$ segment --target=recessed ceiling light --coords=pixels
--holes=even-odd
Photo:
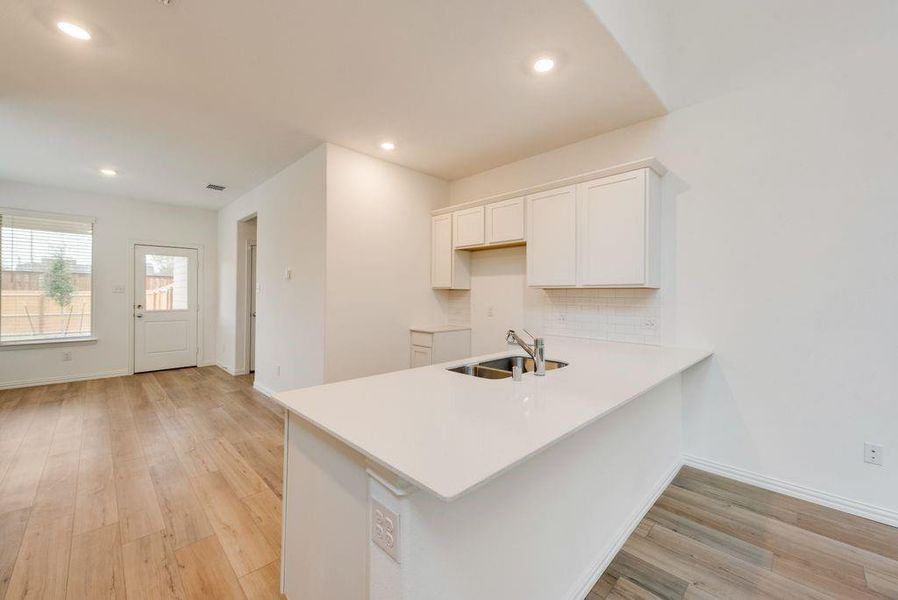
[[[555,65],[555,61],[551,58],[547,57],[543,57],[536,60],[533,64],[533,70],[538,73],[545,73],[551,71]]]
[[[395,149],[396,147],[395,142],[385,141],[380,144],[380,147],[384,150],[391,151]]]
[[[62,21],[57,23],[57,28],[62,32],[74,38],[81,40],[86,41],[91,39],[91,34],[83,28],[69,22]]]
[[[109,168],[102,168],[100,169],[99,170],[100,174],[106,177],[113,177],[117,175],[117,171],[115,169]]]

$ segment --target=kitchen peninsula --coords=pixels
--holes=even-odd
[[[546,358],[570,363],[541,377],[527,372],[520,380],[479,378],[447,369],[522,352],[517,347],[503,353],[279,393],[276,398],[287,410],[283,559],[284,589],[288,597],[344,600],[552,598],[573,600],[586,590],[680,465],[682,404],[679,374],[711,355],[710,351],[550,337],[546,339]]]

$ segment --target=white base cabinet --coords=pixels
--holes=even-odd
[[[459,327],[440,327],[428,329],[410,329],[410,367],[415,368],[469,357],[471,352],[470,329]]]

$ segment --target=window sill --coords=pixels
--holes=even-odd
[[[94,336],[86,337],[60,338],[36,340],[27,340],[4,342],[0,343],[0,350],[8,350],[38,347],[56,346],[78,344],[89,344],[98,342],[98,338]]]

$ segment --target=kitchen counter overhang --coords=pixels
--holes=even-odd
[[[292,413],[348,445],[382,468],[446,501],[454,500],[593,422],[608,415],[673,376],[703,360],[712,354],[707,350],[596,341],[574,338],[546,337],[546,358],[569,362],[568,366],[540,377],[528,372],[519,383],[510,379],[486,380],[448,371],[450,367],[520,353],[514,350],[441,364],[278,393],[274,398]]]

